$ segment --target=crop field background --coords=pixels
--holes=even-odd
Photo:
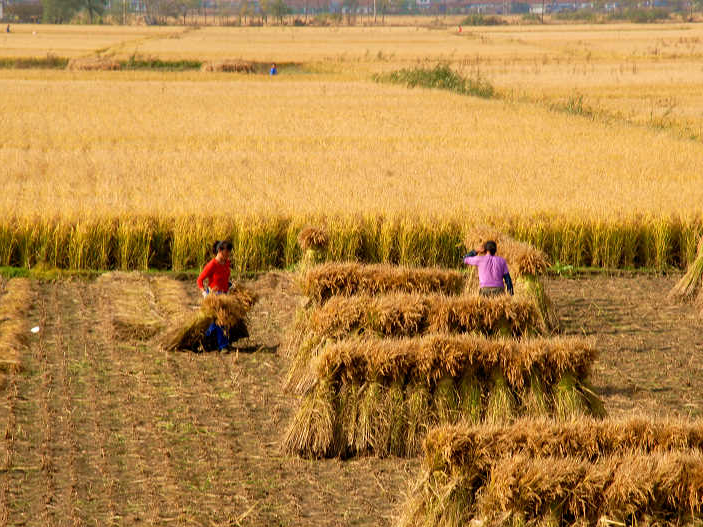
[[[233,237],[239,271],[289,266],[301,256],[291,235],[307,222],[326,224],[332,238],[328,258],[456,266],[463,231],[474,224],[493,223],[545,249],[554,261],[578,265],[665,268],[690,262],[703,226],[703,94],[703,29],[694,24],[659,26],[620,25],[474,28],[381,27],[335,28],[137,28],[58,26],[19,26],[1,38],[0,158],[4,191],[0,199],[0,264],[73,268],[193,268],[205,259],[204,237]],[[494,97],[483,99],[455,93],[374,82],[374,76],[406,68],[428,68],[445,63],[466,79],[482,78],[494,87]],[[280,76],[200,72],[197,64],[226,59],[281,64]],[[133,61],[121,71],[66,71],[65,59]],[[52,69],[17,66],[16,58],[43,60],[54,59]]]

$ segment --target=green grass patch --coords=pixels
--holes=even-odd
[[[486,98],[491,98],[495,96],[495,89],[491,83],[479,75],[472,77],[464,77],[445,64],[439,64],[431,68],[423,67],[407,68],[384,74],[374,75],[374,81],[404,85],[410,88],[419,87],[444,90],[464,95]]]

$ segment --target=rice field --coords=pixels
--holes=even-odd
[[[192,71],[75,71],[56,69],[0,69],[1,100],[0,155],[5,191],[0,199],[0,264],[85,269],[190,269],[204,262],[207,239],[228,237],[234,239],[237,269],[247,271],[294,265],[303,255],[294,237],[305,223],[326,225],[331,239],[323,258],[455,267],[466,232],[478,224],[490,223],[545,250],[553,262],[612,268],[685,266],[695,255],[698,234],[703,233],[701,164],[701,30],[695,23],[649,27],[624,25],[473,28],[382,27],[378,28],[110,28],[23,26],[1,37],[0,57],[60,57],[82,59],[234,60],[283,63],[280,76]],[[412,89],[375,83],[372,74],[442,61],[466,76],[480,75],[494,85],[498,95],[488,101],[438,90]]]

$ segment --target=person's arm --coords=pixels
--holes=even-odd
[[[504,280],[506,285],[507,290],[510,295],[514,295],[514,291],[513,284],[511,277],[509,273],[506,273],[503,277]]]
[[[463,262],[467,265],[471,265],[475,266],[478,265],[477,254],[476,250],[471,250],[468,254],[464,255]]]
[[[210,261],[204,268],[200,274],[197,279],[197,284],[200,290],[204,290],[204,280],[207,278],[209,281],[214,265],[214,261]]]

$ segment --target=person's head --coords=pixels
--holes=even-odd
[[[484,243],[485,252],[486,252],[492,255],[495,255],[497,251],[497,245],[495,241],[489,240]]]
[[[231,242],[227,241],[216,241],[213,245],[213,253],[216,257],[220,257],[225,260],[229,259],[231,252],[233,247]]]
[[[276,69],[276,63],[272,63],[271,67],[273,68],[271,69]]]

